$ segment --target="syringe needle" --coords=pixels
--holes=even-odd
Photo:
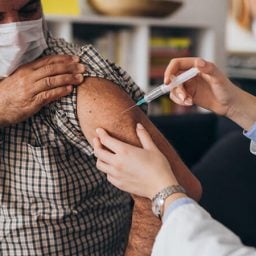
[[[123,114],[129,111],[133,108],[137,106],[135,103],[134,105],[123,111],[121,114]]]
[[[143,104],[148,103],[157,98],[167,93],[168,93],[174,88],[182,84],[188,80],[196,76],[199,72],[200,71],[196,68],[192,68],[188,70],[174,78],[172,82],[168,85],[163,84],[158,86],[158,87],[147,93],[140,99],[137,103],[123,111],[121,114],[123,114],[129,111],[135,107],[135,106],[139,106]]]

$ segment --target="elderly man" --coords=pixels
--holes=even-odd
[[[43,18],[40,0],[0,0],[0,113],[0,248],[2,255],[123,255],[127,244],[132,212],[130,195],[115,188],[107,181],[106,177],[97,170],[95,157],[91,146],[96,127],[103,127],[116,137],[135,145],[140,145],[135,133],[135,125],[139,120],[149,130],[160,149],[165,148],[165,154],[171,163],[180,182],[194,198],[198,198],[201,192],[199,183],[187,169],[167,142],[139,108],[122,116],[122,111],[133,103],[132,99],[137,100],[143,94],[127,74],[119,68],[105,60],[90,46],[85,46],[80,49],[62,40],[52,38],[47,31]],[[159,227],[158,219],[151,216],[149,204],[141,199],[143,210],[149,217],[152,226]],[[145,218],[141,217],[139,221],[143,224]],[[136,248],[131,241],[130,248]],[[136,209],[142,209],[139,205]]]

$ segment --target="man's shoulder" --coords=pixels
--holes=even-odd
[[[80,61],[86,65],[87,67],[84,77],[96,77],[105,79],[110,81],[116,84],[126,91],[132,98],[138,98],[142,97],[143,93],[128,73],[120,67],[110,60],[107,59],[102,56],[97,49],[96,49],[90,44],[84,44],[80,46],[73,43],[69,43],[63,39],[55,38],[49,35],[47,39],[48,48],[45,54],[64,54],[75,55],[80,57]]]
[[[86,71],[84,74],[85,77],[100,78],[111,82],[126,92],[132,99],[136,101],[142,97],[143,93],[126,71],[119,67],[114,63],[104,58],[93,46],[89,44],[85,44],[82,46],[78,46],[74,44],[69,43],[62,39],[54,38],[51,35],[47,40],[49,48],[47,54],[72,54],[80,57],[80,61],[86,65]],[[78,92],[75,86],[73,92],[69,95],[60,99],[52,104],[57,109],[64,112],[68,119],[76,129],[80,131],[79,122],[77,118],[77,94]],[[85,90],[87,94],[87,86],[80,86],[81,90],[79,90],[80,92]],[[106,86],[111,83],[106,82]],[[102,85],[102,79],[101,82]]]
[[[54,37],[50,34],[48,34],[47,39],[46,38],[48,47],[46,51],[45,52],[46,55],[61,54],[74,55],[78,55],[80,47],[76,44],[67,42],[65,39],[61,38],[56,38]]]

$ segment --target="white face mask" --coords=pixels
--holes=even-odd
[[[20,65],[28,63],[34,60],[41,55],[47,47],[43,31],[42,17],[41,19],[23,22],[12,23],[4,24],[0,25],[0,79],[8,76],[16,70]]]

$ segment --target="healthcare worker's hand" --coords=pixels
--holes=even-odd
[[[192,67],[197,67],[200,72],[197,76],[185,83],[181,86],[176,87],[170,94],[170,98],[177,103],[181,105],[190,105],[195,104],[207,109],[211,110],[219,114],[223,115],[227,114],[232,104],[232,102],[236,96],[236,92],[235,87],[232,83],[214,64],[199,58],[179,58],[171,60],[171,61],[165,72],[165,82],[166,84],[170,83],[172,75],[176,75],[189,69]]]
[[[98,138],[94,138],[94,152],[96,157],[98,158],[97,163],[97,168],[107,174],[108,181],[120,189],[127,192],[152,199],[154,195],[166,187],[172,185],[178,184],[176,179],[167,160],[154,143],[148,133],[141,124],[138,124],[136,129],[138,137],[143,148],[136,147],[122,142],[110,136],[106,131],[101,128],[97,129]]]
[[[79,58],[74,56],[62,55],[57,55],[55,56],[48,56],[27,64],[20,67],[10,76],[0,81],[0,126],[6,126],[6,125],[18,123],[28,118],[40,110],[44,106],[51,102],[72,92],[72,85],[79,85],[84,79],[82,74],[86,70],[85,66],[79,63]]]
[[[218,114],[226,116],[236,122],[245,129],[249,129],[256,119],[255,110],[256,102],[255,97],[247,93],[236,86],[212,63],[211,63],[199,58],[178,58],[172,60],[166,70],[165,75],[165,84],[169,84],[172,77],[193,67],[197,67],[200,72],[197,76],[188,81],[181,86],[176,87],[170,94],[170,98],[175,102],[181,105],[190,105],[195,104],[199,106],[212,111]],[[249,111],[249,115],[245,117]]]

